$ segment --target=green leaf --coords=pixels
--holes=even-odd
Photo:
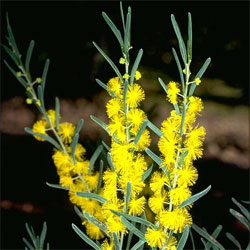
[[[37,88],[38,93],[38,97],[41,103],[41,108],[42,106],[43,110],[47,110],[45,108],[44,102],[44,98],[43,93],[44,93],[40,84]]]
[[[185,121],[186,111],[186,106],[184,106],[183,109],[182,117],[180,129],[180,133],[182,136]]]
[[[97,250],[101,250],[101,248],[93,241],[85,234],[74,224],[72,222],[72,227],[73,229],[80,237],[81,238],[88,244],[92,247]]]
[[[130,84],[133,85],[136,71],[137,71],[139,65],[143,54],[143,49],[140,49],[138,53],[132,68],[131,73],[130,80]]]
[[[211,61],[211,58],[208,58],[203,65],[199,71],[196,75],[195,78],[201,78],[208,67]],[[192,83],[189,91],[189,96],[192,96],[196,87],[196,83]]]
[[[12,51],[11,49],[10,49],[6,46],[2,44],[0,45],[3,47],[6,52],[11,58],[18,67],[19,63],[18,60],[16,56]]]
[[[120,32],[112,21],[107,15],[105,12],[102,12],[102,15],[104,19],[111,29],[119,42],[121,47],[125,46],[124,45],[124,41],[123,43],[122,37]]]
[[[178,56],[174,48],[172,48],[172,51],[176,62],[180,77],[182,86],[183,93],[184,91],[184,79],[183,72]]]
[[[106,232],[106,228],[104,224],[98,220],[92,215],[91,216],[88,212],[84,211],[83,214],[83,215],[87,220],[100,229],[103,233],[107,234]]]
[[[140,240],[130,249],[132,250],[136,250],[142,246],[145,242],[146,241]]]
[[[125,18],[124,20],[124,14],[122,5],[122,1],[120,1],[120,10],[121,16],[123,27],[124,33],[125,31],[125,20],[124,22]]]
[[[250,219],[250,214],[248,210],[243,206],[234,198],[232,196],[232,201],[236,204],[243,214],[249,221]]]
[[[116,233],[117,232],[113,232],[114,243],[115,245],[115,250],[120,250],[120,245],[118,237]]]
[[[99,145],[93,154],[90,159],[89,164],[88,172],[91,173],[93,169],[95,163],[97,159],[103,150],[103,146],[101,145]]]
[[[108,91],[107,85],[98,79],[96,79],[96,81],[101,87],[107,91]]]
[[[152,163],[151,166],[143,173],[142,177],[142,181],[144,181],[151,175],[153,168],[154,165]]]
[[[55,105],[56,119],[56,129],[59,130],[60,118],[60,102],[58,97],[56,97],[55,100]]]
[[[159,137],[164,136],[164,135],[160,129],[156,127],[153,123],[148,120],[148,124],[147,125],[153,132],[159,136]]]
[[[43,94],[45,90],[45,86],[47,75],[50,62],[50,61],[48,58],[45,63],[45,64],[42,76],[42,80],[41,84],[43,92]]]
[[[40,249],[43,249],[44,244],[46,235],[47,233],[47,227],[46,222],[44,222],[42,230],[40,237]]]
[[[212,234],[212,236],[215,240],[217,238],[223,227],[221,226],[223,225],[221,225],[217,226],[217,227]],[[208,242],[207,245],[207,247],[209,250],[212,246],[211,242]]]
[[[192,224],[192,228],[199,234],[203,237],[205,238],[215,246],[221,250],[225,250],[225,248],[216,240],[209,234],[205,231],[201,229],[201,228],[194,224]]]
[[[49,142],[53,145],[58,149],[61,150],[61,146],[52,138],[49,136],[43,135],[45,134],[37,133],[33,132],[33,130],[29,128],[25,127],[27,128],[24,128],[25,132],[26,132],[34,136],[37,136],[42,138]]]
[[[122,215],[121,217],[122,222],[131,232],[132,230],[132,233],[139,237],[141,240],[145,242],[146,241],[143,233],[139,230],[132,224],[126,220]]]
[[[242,249],[240,244],[238,240],[231,234],[228,232],[226,232],[226,237],[233,242],[236,247],[240,250]]]
[[[143,224],[149,226],[153,228],[156,228],[156,226],[152,223],[146,220],[139,217],[134,216],[126,214],[126,213],[116,211],[111,209],[111,213],[112,212],[117,215],[120,216],[122,216],[127,219],[134,222],[139,222],[137,223]]]
[[[127,97],[126,99],[127,95],[128,87],[128,80],[125,80],[124,86],[123,97],[124,106],[124,110],[127,110],[127,106],[126,101]]]
[[[190,228],[189,230],[189,226],[186,226],[183,233],[182,234],[180,241],[179,241],[177,246],[177,250],[181,250],[185,248],[184,247],[188,238]]]
[[[233,209],[231,209],[229,210],[232,215],[244,225],[246,226],[248,230],[250,229],[250,225],[248,220],[241,214]]]
[[[85,220],[85,219],[82,212],[80,211],[78,207],[74,205],[74,209],[76,213],[81,219],[81,220]]]
[[[22,238],[24,242],[30,250],[35,250],[33,246],[25,239],[27,238],[22,237],[24,238]]]
[[[178,25],[173,14],[172,13],[171,18],[172,24],[176,35],[178,40],[180,50],[181,54],[184,64],[188,63],[187,62],[187,54],[184,42]]]
[[[249,205],[250,203],[250,201],[245,201],[241,200],[241,202]]]
[[[31,226],[31,229],[30,228],[28,224],[29,223],[25,223],[25,226],[28,233],[32,241],[35,248],[38,247],[36,243],[36,239],[33,228]],[[30,230],[32,229],[32,231]]]
[[[125,200],[125,205],[126,203],[125,208],[125,213],[127,213],[130,199],[131,197],[131,183],[129,180],[127,183],[126,195]]]
[[[98,201],[99,202],[103,204],[103,203],[107,201],[105,198],[97,194],[86,192],[76,192],[76,195],[81,196],[79,197],[87,198]]]
[[[113,62],[100,47],[94,42],[93,43],[93,44],[97,49],[103,56],[107,61],[113,69],[119,78],[122,83],[123,81],[123,79],[121,74],[116,66]]]
[[[168,91],[167,86],[161,78],[158,78],[158,80],[161,86],[164,90],[166,93],[167,95]]]
[[[101,159],[100,162],[99,176],[98,180],[97,193],[98,195],[100,192],[102,183],[103,171],[103,162]]]
[[[46,182],[46,186],[47,184],[48,186],[53,188],[65,190],[69,190],[71,188],[67,187],[69,188],[65,187],[61,187],[63,186],[57,184],[53,184]]]
[[[109,134],[109,132],[107,128],[107,124],[106,124],[99,119],[93,115],[90,115],[90,117],[93,121],[99,125]]]
[[[208,249],[206,241],[202,238],[200,238],[204,246],[204,248],[205,250],[209,250],[209,247]]]
[[[50,246],[48,242],[47,244],[47,250],[51,249],[50,248]]]
[[[12,67],[7,63],[8,62],[4,60],[5,65],[6,65],[11,72],[22,85],[25,89],[26,88],[28,84],[26,82],[22,77],[17,77],[16,72],[13,68],[12,70]]]
[[[165,244],[165,246],[168,246],[168,242],[169,243],[171,239],[173,234],[173,230],[170,230],[168,238]]]
[[[127,54],[129,49],[131,36],[131,9],[129,6],[128,10],[126,22],[125,32],[124,39],[124,45],[125,53]]]
[[[190,11],[188,14],[188,42],[187,46],[188,52],[188,61],[190,62],[192,59],[192,19]]]
[[[184,151],[186,152],[183,152],[180,160],[180,167],[181,169],[184,163],[184,160],[188,153],[188,151]]]
[[[105,150],[110,151],[112,149],[103,141],[102,140],[102,145],[107,149]]]
[[[71,144],[71,152],[74,163],[76,163],[75,152],[77,145],[77,144],[79,140],[79,133],[75,133],[73,139],[72,143]]]
[[[107,159],[108,163],[112,170],[116,173],[116,174],[118,178],[118,173],[117,173],[114,165],[112,161],[111,155],[108,151],[107,155]]]
[[[174,106],[174,107],[177,115],[181,114],[180,113],[179,107],[177,103],[172,105]]]
[[[29,67],[32,54],[35,43],[34,40],[32,40],[29,45],[26,56],[25,63],[25,69],[27,72],[31,72],[30,71]]]
[[[154,153],[148,148],[146,148],[145,151],[155,163],[161,167],[162,167],[162,160]]]
[[[182,202],[179,206],[180,209],[192,203],[193,203],[208,193],[211,188],[211,185],[209,185],[206,189],[190,197],[186,200]]]
[[[195,248],[195,244],[192,232],[191,227],[190,230],[190,236],[193,250],[197,249]]]
[[[148,120],[145,120],[141,126],[135,138],[134,143],[136,147],[137,145],[138,141],[139,143],[140,138],[142,135],[148,124]]]

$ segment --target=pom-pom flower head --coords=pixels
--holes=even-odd
[[[34,124],[32,129],[34,133],[39,133],[47,136],[48,135],[46,131],[46,130],[48,127],[48,123],[46,121],[40,120],[38,121]],[[41,141],[45,141],[46,140],[41,137],[39,136],[34,136],[37,140]]]

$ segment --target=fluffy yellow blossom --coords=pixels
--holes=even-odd
[[[115,78],[111,78],[108,82],[107,84],[108,90],[113,92],[117,97],[122,98],[122,83],[118,77],[113,77]]]
[[[132,126],[134,129],[138,130],[144,121],[147,117],[145,113],[141,110],[136,108],[137,109],[131,109],[127,114],[128,121]]]
[[[112,118],[112,119],[110,123],[107,128],[109,130],[111,135],[116,134],[119,138],[119,135],[123,134],[124,132],[125,134],[125,119],[122,115],[118,115],[113,117]]]
[[[186,225],[191,226],[192,224],[192,218],[191,216],[185,208],[181,209],[180,209],[177,208],[172,211],[164,211],[160,214],[159,219],[161,224],[169,229],[174,231],[174,233],[182,233]]]
[[[168,90],[167,95],[168,99],[172,104],[176,104],[177,102],[177,95],[180,91],[180,89],[178,87],[176,82],[170,81],[167,87],[168,87]]]
[[[104,197],[108,199],[108,200],[115,201],[117,200],[117,190],[116,192],[117,184],[117,178],[116,173],[110,170],[106,170],[108,171],[105,171],[103,176],[104,186]]]
[[[179,187],[177,187],[172,189],[169,191],[169,195],[170,199],[174,205],[180,205],[180,204],[191,196],[191,191],[187,188],[183,186]]]
[[[157,214],[162,211],[164,210],[164,203],[166,200],[167,195],[164,191],[164,193],[158,193],[153,196],[150,199],[149,197],[149,201],[148,203],[151,210],[156,214]]]
[[[49,118],[51,122],[53,127],[56,127],[56,114],[55,110],[51,109],[47,111],[48,118]]]
[[[150,228],[147,228],[145,235],[145,238],[148,244],[152,247],[159,247],[157,248],[161,249],[163,245],[163,243],[167,240],[166,235],[167,237],[166,233],[164,233],[162,229],[155,230]]]
[[[87,222],[85,226],[86,226],[86,232],[87,234],[91,239],[98,240],[104,237],[104,236],[101,230],[96,226],[90,222]]]
[[[112,233],[115,232],[120,239],[120,237],[121,233],[125,233],[127,232],[126,225],[125,227],[121,221],[120,217],[117,216],[113,217],[112,218],[111,216],[107,218],[106,223],[108,231],[108,233]]]
[[[192,166],[186,166],[184,165],[182,169],[178,169],[177,171],[178,177],[177,182],[178,186],[190,186],[194,185],[198,177],[197,169],[191,165]]]
[[[141,136],[136,146],[136,150],[139,151],[144,151],[148,146],[149,148],[150,142],[151,144],[150,134],[149,130],[144,130],[144,131]]]
[[[145,208],[144,205],[145,207],[145,198],[143,195],[141,198],[137,199],[131,199],[129,202],[129,214],[136,215],[141,215],[143,212]]]
[[[60,151],[55,149],[52,158],[56,167],[59,169],[61,169],[65,168],[72,169],[73,167],[73,163],[72,165],[71,159],[69,155],[64,153]]]
[[[145,99],[145,94],[142,88],[137,84],[136,84],[131,85],[133,86],[129,85],[127,95],[127,104],[130,108],[134,108],[138,107],[139,103]]]
[[[150,187],[154,193],[161,193],[163,186],[164,188],[164,183],[165,183],[169,184],[168,180],[164,173],[158,172],[160,171],[155,171],[152,176],[150,182]]]
[[[47,131],[46,133],[46,128],[48,128],[48,123],[46,121],[40,120],[38,121],[34,124],[32,129],[34,133],[38,133],[48,136]],[[39,136],[34,136],[37,140],[41,141],[45,141],[46,140],[41,137]]]
[[[119,111],[122,109],[122,104],[120,100],[116,98],[111,98],[113,99],[110,99],[106,106],[107,110],[108,117],[111,118],[114,116],[115,116],[119,115]]]
[[[71,143],[75,132],[75,127],[72,123],[64,122],[66,123],[61,123],[59,127],[59,129],[58,136],[59,134],[62,138],[63,142],[67,143]]]
[[[71,187],[72,187],[74,183],[73,182],[72,178],[69,174],[68,176],[66,175],[62,175],[60,178],[60,182],[61,186],[70,188]]]
[[[102,250],[114,250],[115,249],[114,246],[114,242],[112,241],[109,243],[107,239],[105,239],[102,244],[101,247]]]

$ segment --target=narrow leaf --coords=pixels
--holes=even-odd
[[[145,242],[145,238],[143,233],[137,229],[134,225],[129,222],[122,216],[121,217],[122,223],[131,231],[143,241]]]
[[[244,201],[242,200],[241,202],[249,205],[250,203],[250,201]]]
[[[143,54],[143,49],[140,49],[138,53],[132,68],[131,73],[130,80],[130,84],[132,84],[133,86],[136,71],[137,71],[139,65]]]
[[[211,61],[211,58],[208,58],[203,65],[197,74],[196,74],[195,78],[201,78],[208,67]],[[196,87],[196,83],[192,83],[189,91],[189,96],[192,96]]]
[[[137,222],[141,224],[143,224],[149,226],[153,228],[156,228],[156,226],[150,222],[146,220],[139,217],[134,216],[126,214],[126,213],[119,212],[111,209],[111,213],[112,212],[117,215],[120,216],[122,216],[127,219],[133,222]]]
[[[158,78],[158,80],[160,84],[166,93],[167,95],[168,91],[167,86],[161,78]]]
[[[202,243],[203,243],[204,247],[205,250],[209,250],[209,247],[208,249],[206,241],[202,238],[200,238]]]
[[[181,169],[184,163],[184,160],[188,153],[188,151],[184,151],[186,152],[183,152],[180,160],[180,167]]]
[[[85,220],[85,219],[82,212],[80,211],[78,207],[74,205],[74,209],[76,213],[81,219],[81,220]]]
[[[140,240],[130,249],[132,250],[136,250],[142,246],[145,242],[146,241]]]
[[[97,201],[101,203],[103,203],[107,201],[105,198],[97,194],[86,192],[76,192],[76,195],[80,196],[80,197],[92,199]]]
[[[47,184],[48,186],[53,188],[65,190],[69,190],[71,188],[67,187],[62,187],[62,186],[57,184],[53,184],[46,182],[46,186]]]
[[[124,14],[122,5],[122,1],[120,1],[120,10],[121,16],[123,27],[124,33],[125,31],[125,20],[124,22],[125,18],[124,20]]]
[[[103,83],[103,82],[98,79],[96,79],[96,81],[101,87],[107,91],[108,91],[107,85]]]
[[[197,249],[195,248],[195,244],[192,232],[191,227],[190,230],[190,236],[193,250]]]
[[[28,72],[30,72],[29,67],[32,54],[35,43],[34,40],[32,40],[29,45],[26,56],[25,63],[25,70]]]
[[[176,62],[180,77],[182,86],[182,90],[184,91],[184,79],[183,72],[178,56],[174,48],[172,48],[172,51]]]
[[[211,188],[211,185],[209,185],[206,189],[190,197],[186,200],[182,202],[179,206],[179,208],[182,208],[192,203],[193,203],[208,193]]]
[[[146,148],[145,151],[150,157],[153,161],[161,167],[162,165],[162,160],[154,153],[150,150],[151,149]]]
[[[171,18],[172,24],[176,35],[178,40],[180,50],[181,54],[184,64],[188,63],[187,62],[187,54],[186,49],[181,33],[178,25],[173,14],[172,13]]]
[[[242,249],[240,244],[238,240],[231,234],[228,232],[226,232],[226,237],[233,242],[236,247],[240,250]]]
[[[59,130],[60,118],[60,102],[58,97],[56,97],[55,100],[55,105],[56,119],[56,129]]]
[[[125,208],[125,213],[127,213],[130,199],[131,195],[131,183],[129,180],[127,183],[126,195],[125,200],[125,205],[126,203]]]
[[[153,170],[153,166],[155,165],[151,164],[151,166],[146,170],[142,176],[142,181],[145,181],[151,174]]]
[[[47,227],[46,222],[44,222],[42,230],[40,237],[40,249],[43,249],[44,244],[46,235],[47,233]]]
[[[22,238],[24,242],[30,250],[35,250],[33,246],[28,242],[26,238],[22,237],[24,238]]]
[[[225,248],[216,240],[209,234],[205,231],[201,229],[201,228],[194,224],[192,224],[192,228],[199,234],[203,237],[205,238],[215,246],[221,250],[225,250]]]
[[[33,243],[34,247],[37,247],[36,242],[36,240],[33,228],[31,226],[31,229],[30,228],[28,224],[29,223],[25,223],[25,226],[28,233]],[[30,230],[32,229],[32,231]]]
[[[89,164],[88,172],[91,173],[93,169],[95,163],[97,159],[101,153],[103,149],[103,146],[101,145],[99,145],[93,154],[90,159]]]
[[[94,42],[93,43],[93,44],[97,49],[103,56],[107,61],[113,69],[119,78],[122,83],[123,81],[123,79],[121,74],[116,66],[113,62],[100,47]]]
[[[229,210],[232,215],[244,225],[246,226],[248,230],[250,229],[250,225],[248,220],[241,214],[233,209],[231,209]]]
[[[99,176],[98,180],[97,193],[98,195],[100,192],[102,184],[103,170],[103,162],[101,159],[100,161]]]
[[[84,211],[83,214],[84,217],[90,222],[97,227],[104,233],[106,234],[106,228],[104,224],[98,220],[92,215],[91,216],[88,212]]]
[[[189,233],[189,229],[190,230],[188,226],[186,226],[179,242],[178,241],[177,250],[181,250],[185,248],[184,247],[188,238]]]
[[[217,238],[223,227],[221,226],[223,225],[221,225],[217,226],[217,227],[212,234],[212,236],[215,240]],[[211,242],[208,242],[207,245],[207,246],[209,250],[212,246]]]
[[[125,46],[124,45],[121,34],[120,32],[112,21],[107,15],[105,12],[102,12],[102,15],[104,19],[111,29],[119,42],[121,47]]]
[[[41,84],[43,92],[44,94],[45,89],[45,85],[47,77],[48,70],[50,62],[50,61],[48,58],[45,63],[45,64],[42,76],[42,80]]]
[[[107,124],[106,124],[99,119],[93,115],[90,115],[90,117],[93,121],[99,125],[108,133],[110,132],[107,130]]]
[[[191,13],[188,13],[188,46],[187,44],[188,52],[188,61],[190,62],[192,59],[192,20]]]
[[[114,242],[115,246],[115,250],[120,250],[120,245],[118,237],[116,233],[114,231],[113,234]]]
[[[139,141],[142,135],[148,124],[148,120],[145,120],[141,126],[135,138],[134,143],[136,147],[137,145],[137,144]]]
[[[127,97],[126,99],[127,95],[128,87],[128,80],[125,80],[124,86],[123,97],[124,106],[124,110],[127,110],[127,106],[126,101]]]
[[[77,145],[79,138],[79,134],[77,133],[76,132],[73,138],[73,140],[71,146],[71,152],[74,163],[76,163],[75,153]]]
[[[19,63],[18,60],[16,56],[12,51],[11,49],[10,49],[6,46],[2,44],[0,45],[3,47],[6,52],[11,58],[18,67]]]
[[[38,93],[38,97],[40,101],[41,105],[41,107],[44,109],[42,110],[46,110],[45,107],[44,102],[44,98],[43,91],[41,86],[40,84],[37,88]]]
[[[24,130],[26,130],[24,131],[34,136],[37,136],[42,138],[49,142],[53,145],[58,149],[61,150],[61,146],[52,138],[49,136],[43,135],[45,134],[37,133],[33,132],[33,130],[29,128],[26,127]]]
[[[153,123],[148,120],[148,124],[147,125],[153,132],[159,136],[159,137],[164,136],[164,135],[160,129],[156,127]]]
[[[250,214],[248,210],[243,206],[234,198],[232,196],[232,201],[236,204],[243,214],[249,221],[250,219]]]
[[[116,174],[118,177],[118,173],[117,173],[114,165],[112,161],[111,155],[108,151],[107,155],[107,159],[108,163],[111,168]]]
[[[92,247],[97,250],[101,250],[101,248],[93,241],[85,234],[74,224],[72,222],[72,227],[75,232],[88,244]]]
[[[107,149],[105,150],[110,151],[112,149],[103,141],[102,140],[102,145]]]
[[[130,40],[131,24],[131,13],[129,10],[127,14],[126,25],[125,29],[124,44],[125,52],[127,55],[129,48],[130,44]]]

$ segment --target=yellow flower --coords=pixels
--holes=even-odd
[[[73,173],[76,174],[81,174],[83,176],[87,174],[89,165],[89,161],[77,161],[75,165],[73,165],[72,170]]]
[[[107,84],[108,90],[113,92],[117,97],[122,98],[122,84],[118,77],[113,77],[115,78],[111,78],[108,82]]]
[[[93,214],[97,211],[99,210],[99,205],[97,201],[91,199],[79,197],[81,198],[81,202],[80,206],[82,210],[88,212],[89,214]]]
[[[128,121],[136,130],[139,130],[140,126],[141,126],[145,119],[147,119],[147,117],[143,110],[137,109],[131,109],[127,114]],[[137,132],[139,131],[135,131]]]
[[[58,171],[61,172],[65,173],[66,172],[68,173],[70,170],[74,168],[73,163],[72,165],[71,159],[69,155],[62,152],[58,150],[55,150],[53,155],[52,158],[56,167],[57,167]]]
[[[138,80],[141,78],[141,73],[138,71],[136,71],[135,75],[135,79]]]
[[[55,110],[50,109],[50,110],[47,111],[47,114],[51,122],[53,127],[56,127],[56,114]]]
[[[120,58],[119,63],[121,64],[125,64],[125,58]]]
[[[148,146],[149,148],[149,146],[151,142],[150,136],[150,132],[148,130],[144,130],[144,131],[141,136],[136,146],[136,151],[144,151]]]
[[[166,236],[167,236],[166,233],[164,233],[162,229],[155,230],[150,228],[147,228],[147,230],[145,234],[145,238],[148,244],[152,247],[158,247],[160,249],[162,248],[163,244],[166,240],[167,239]]]
[[[109,244],[107,239],[105,239],[102,244],[101,247],[102,250],[114,250],[114,242],[113,241],[109,242],[111,243]]]
[[[178,177],[177,182],[178,186],[182,186],[187,187],[185,186],[190,186],[194,185],[198,177],[197,169],[191,165],[192,166],[186,166],[184,165],[182,169],[178,169],[177,171]]]
[[[180,209],[177,208],[172,211],[164,211],[160,214],[159,219],[161,224],[169,229],[174,231],[174,233],[182,233],[186,225],[191,226],[192,224],[192,218],[191,216],[185,208],[181,209]]]
[[[153,196],[150,199],[149,197],[149,201],[148,203],[151,210],[156,214],[157,214],[162,211],[164,210],[164,203],[166,200],[167,195],[164,191],[163,195],[162,193],[158,193]]]
[[[139,104],[139,103],[145,99],[145,94],[142,88],[137,84],[132,84],[134,85],[129,85],[127,95],[127,97],[126,102],[127,100],[127,105],[131,108],[136,108]]]
[[[129,73],[128,75],[127,73],[123,75],[123,78],[127,80],[128,80],[130,76],[129,77]]]
[[[129,202],[129,214],[136,215],[141,215],[143,213],[145,204],[145,198],[143,195],[141,198],[137,199],[131,199]]]
[[[161,193],[162,188],[164,187],[164,183],[165,183],[169,184],[168,180],[164,173],[160,173],[159,171],[155,171],[152,176],[150,182],[150,187],[154,193]]]
[[[26,101],[27,104],[32,104],[32,99],[31,98],[27,98]]]
[[[70,188],[74,184],[71,176],[63,175],[61,176],[60,177],[60,182],[61,186],[65,187],[69,187]]]
[[[98,172],[94,175],[86,175],[84,178],[90,190],[91,191],[95,191],[97,189],[99,174],[99,172]]]
[[[169,81],[168,88],[167,96],[169,100],[172,104],[176,104],[177,102],[177,95],[180,91],[180,89],[178,87],[176,82],[171,81],[170,83]]]
[[[36,104],[39,106],[41,106],[41,104],[40,100],[36,100]]]
[[[194,79],[196,80],[195,81],[196,85],[199,85],[201,82],[200,78],[198,77]]]
[[[111,98],[113,99],[110,99],[106,106],[107,110],[108,117],[110,118],[114,116],[117,116],[118,115],[120,110],[122,109],[121,102],[120,100],[116,98]]]
[[[119,136],[119,134],[120,134],[124,133],[125,129],[125,120],[124,116],[118,115],[113,117],[112,117],[111,121],[107,128],[110,132],[111,135],[115,134]]]
[[[105,198],[111,201],[116,201],[117,199],[117,190],[116,192],[117,186],[117,178],[116,173],[110,170],[106,170],[108,171],[105,171],[103,176],[104,186],[104,194],[103,194]]]
[[[191,196],[191,192],[188,188],[181,186],[182,187],[177,187],[173,189],[172,188],[169,192],[170,199],[174,205],[180,205],[180,204]]]
[[[46,133],[46,128],[48,128],[48,123],[46,121],[40,120],[38,121],[34,124],[32,129],[34,133],[38,133],[48,136],[47,131]],[[39,136],[34,136],[37,140],[41,141],[45,141],[46,140],[41,137]]]
[[[143,155],[138,153],[135,157],[133,161],[133,168],[136,172],[141,173],[143,173],[147,168],[147,164]]]
[[[64,122],[66,123],[61,123],[59,129],[58,135],[61,135],[62,137],[63,142],[67,143],[71,143],[72,142],[72,138],[74,135],[75,131],[75,127],[72,123]]]
[[[85,226],[86,226],[86,232],[91,239],[98,240],[104,237],[104,235],[99,228],[90,222],[87,222]]]
[[[120,239],[120,234],[122,233],[126,233],[127,231],[126,226],[123,225],[121,221],[120,217],[116,216],[116,217],[109,216],[111,217],[108,217],[106,223],[108,231],[108,233],[113,233],[113,232],[117,233],[117,235]]]

